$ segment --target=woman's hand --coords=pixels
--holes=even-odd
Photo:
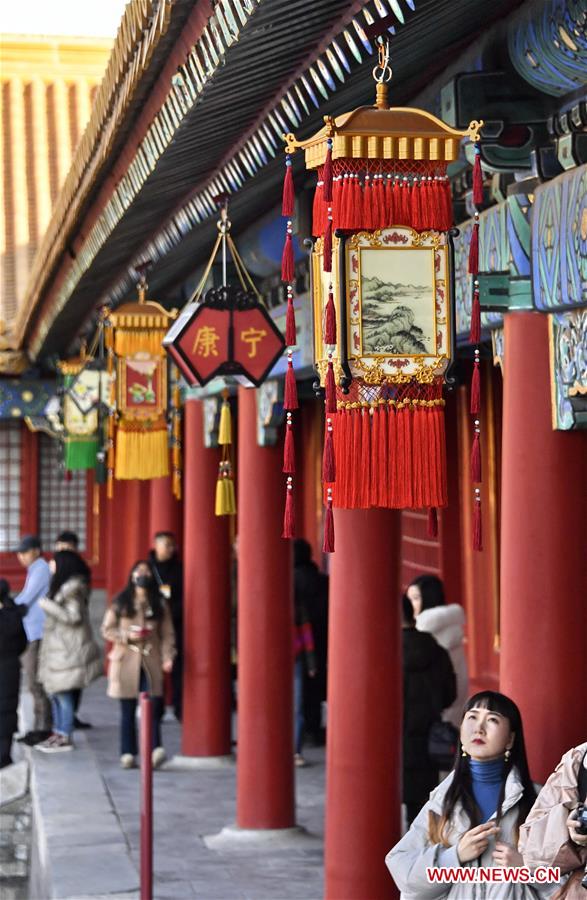
[[[476,859],[484,853],[488,846],[490,837],[498,832],[498,828],[494,821],[476,826],[465,833],[461,838],[457,846],[457,853],[459,861],[463,863]]]
[[[171,660],[165,660],[162,665],[163,672],[166,673],[171,673],[173,666],[173,661]]]
[[[511,845],[501,841],[496,843],[495,850],[492,857],[496,865],[504,867],[519,867],[524,865],[523,856]]]
[[[568,818],[566,823],[569,831],[570,839],[576,844],[581,847],[587,847],[587,835],[580,834],[577,830],[578,823],[577,820],[577,810],[574,810]]]

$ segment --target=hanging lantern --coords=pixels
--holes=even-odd
[[[189,385],[206,385],[215,377],[231,378],[246,386],[257,387],[262,384],[283,352],[285,345],[283,336],[271,318],[242,260],[230,234],[231,224],[228,215],[228,195],[221,195],[215,199],[220,216],[217,223],[218,235],[203,275],[193,295],[165,337],[163,346]],[[228,391],[224,390],[221,411],[218,443],[222,450],[215,495],[215,515],[236,515],[236,506],[231,449],[232,441],[232,424]],[[222,267],[222,286],[205,291],[207,280],[220,250]],[[239,286],[227,284],[227,266],[229,253],[238,276]]]
[[[138,302],[125,304],[107,316],[105,329],[109,371],[115,373],[115,383],[111,389],[110,410],[108,425],[108,458],[109,496],[112,489],[112,477],[122,480],[133,479],[150,479],[167,476],[170,470],[167,426],[168,388],[167,359],[162,341],[177,311],[168,312],[158,303],[146,300],[146,280],[142,277],[138,287]]]
[[[61,417],[63,425],[64,463],[66,471],[72,471],[94,469],[97,464],[97,454],[102,442],[102,412],[108,401],[111,377],[105,370],[103,357],[94,355],[97,346],[101,339],[102,329],[101,322],[96,334],[95,346],[87,353],[84,345],[78,358],[58,362],[57,366],[63,378],[61,390]]]
[[[189,385],[205,385],[216,377],[235,377],[245,385],[258,387],[265,379],[283,352],[285,344],[281,333],[271,318],[246,268],[230,235],[231,224],[227,212],[227,198],[223,196],[217,199],[220,209],[219,234],[202,278],[194,294],[165,337],[163,345]],[[204,292],[209,274],[220,248],[222,252],[223,285]],[[231,255],[239,280],[239,286],[227,284],[227,253]]]
[[[325,551],[334,548],[331,508],[428,508],[431,527],[436,527],[436,509],[447,504],[447,485],[443,388],[454,350],[453,322],[452,203],[446,165],[458,158],[461,139],[467,135],[476,141],[481,123],[473,122],[467,131],[454,130],[425,110],[388,107],[386,82],[391,78],[388,44],[379,44],[379,67],[373,71],[377,84],[376,103],[333,118],[325,116],[325,126],[311,138],[298,143],[293,134],[284,135],[287,155],[303,149],[307,168],[318,172],[313,209],[312,293],[314,312],[314,345],[316,365],[325,394],[325,441],[323,477],[326,508]]]

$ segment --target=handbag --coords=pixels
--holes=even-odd
[[[428,734],[428,755],[432,763],[441,770],[450,770],[453,768],[456,754],[459,742],[459,731],[452,723],[444,721],[438,721],[431,724]]]

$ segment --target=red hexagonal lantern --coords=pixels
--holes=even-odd
[[[164,339],[163,345],[190,385],[205,385],[216,376],[232,376],[257,388],[267,377],[286,347],[284,338],[255,293],[231,286],[210,289],[201,302],[190,304],[179,317]]]

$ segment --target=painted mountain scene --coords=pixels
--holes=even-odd
[[[389,264],[389,254],[368,250],[361,253],[362,333],[363,353],[402,355],[434,355],[436,351],[435,342],[433,254],[398,250],[393,252],[394,264],[392,269]]]

